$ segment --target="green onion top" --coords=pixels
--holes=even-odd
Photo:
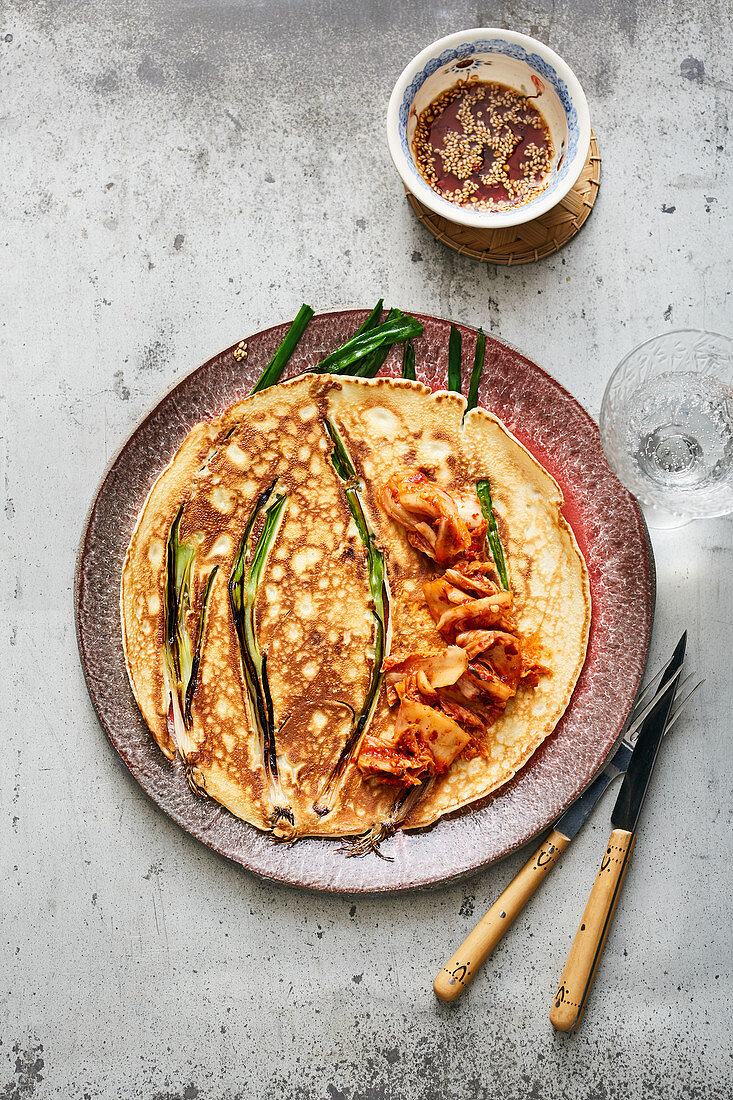
[[[281,345],[253,388],[251,392],[255,393],[270,387],[278,382],[310,320],[314,316],[314,311],[309,305],[303,304],[286,335]]]
[[[365,357],[358,369],[354,372],[356,376],[361,377],[372,378],[376,376],[383,365],[390,351],[391,343],[384,343],[380,348]],[[388,322],[396,320],[401,316],[401,312],[395,309],[391,309],[386,320]]]
[[[423,330],[423,325],[415,319],[398,311],[392,311],[393,315],[383,323],[353,337],[340,348],[324,358],[314,369],[315,373],[353,374],[352,366],[385,345],[390,346],[395,343],[421,335]]]
[[[503,587],[507,592],[510,588],[506,563],[493,508],[491,496],[490,483],[488,479],[480,479],[477,484],[477,493],[484,516],[488,523],[487,540]]]
[[[402,377],[409,380],[416,380],[415,363],[415,355],[414,346],[410,340],[405,345],[404,350],[402,372]]]
[[[448,390],[460,393],[462,392],[461,383],[461,367],[462,339],[460,331],[456,326],[452,324],[450,330],[448,358]]]
[[[480,327],[477,334],[476,347],[474,361],[470,379],[467,410],[477,407],[478,402],[478,393],[479,385],[484,363],[485,354],[486,336]]]
[[[366,319],[362,325],[354,334],[355,337],[374,328],[378,325],[383,309],[383,299],[380,298],[376,305]]]

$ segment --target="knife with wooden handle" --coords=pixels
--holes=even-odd
[[[566,1031],[574,1030],[580,1022],[625,878],[636,837],[635,833],[622,830],[613,830],[565,967],[550,1015],[551,1022],[557,1030]]]
[[[574,1031],[582,1018],[615,912],[635,842],[638,819],[674,700],[675,684],[671,683],[661,694],[642,724],[611,818],[613,829],[566,964],[550,1013],[550,1021],[558,1031]],[[668,668],[669,673],[680,672],[684,660],[686,641],[686,632],[678,643]]]
[[[552,831],[438,974],[433,983],[435,995],[443,1001],[454,1001],[465,990],[483,963],[543,881],[587,819],[598,801],[611,782],[626,771],[631,760],[637,733],[658,702],[671,686],[673,696],[682,666],[673,668],[674,657],[650,681],[640,696],[632,716],[632,722],[617,750],[591,785],[573,803],[557,822]],[[650,702],[647,697],[657,685]],[[682,707],[684,703],[676,709],[675,718]]]

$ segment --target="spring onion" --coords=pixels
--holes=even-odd
[[[355,371],[355,375],[359,377],[373,378],[378,374],[386,359],[389,353],[391,344],[385,344],[364,358],[359,368]],[[386,322],[397,320],[401,315],[400,311],[396,309],[391,309],[386,319]]]
[[[376,327],[379,323],[383,309],[383,299],[380,299],[360,328],[354,334],[355,337]]]
[[[469,387],[467,410],[475,408],[478,403],[478,391],[480,379],[484,364],[486,340],[486,335],[480,327],[477,336],[475,355],[471,375]]]
[[[282,520],[287,498],[285,492],[277,487],[277,479],[259,496],[247,522],[240,544],[229,583],[229,599],[238,638],[251,719],[260,743],[264,768],[274,808],[272,823],[274,827],[281,818],[293,823],[292,811],[285,805],[279,779],[274,712],[267,673],[267,654],[260,651],[255,620],[255,607],[259,588],[268,555],[273,545]],[[263,524],[248,568],[247,562],[252,546],[254,528],[261,515]]]
[[[251,392],[255,393],[270,387],[278,382],[310,320],[314,316],[314,311],[309,305],[303,304],[279,348],[253,388]]]
[[[404,350],[402,372],[402,377],[409,380],[416,380],[415,363],[415,355],[414,346],[410,340],[405,345]]]
[[[448,360],[448,389],[460,394],[462,392],[461,385],[461,365],[462,339],[460,331],[455,325],[451,324],[449,341]]]
[[[201,656],[206,614],[211,588],[219,567],[218,564],[212,568],[209,574],[202,593],[198,623],[196,647],[191,664],[191,669],[185,694],[184,721],[188,729],[192,724],[192,717],[191,708],[197,681]]]
[[[371,329],[354,336],[341,347],[323,359],[314,369],[314,373],[355,374],[352,368],[355,363],[362,365],[361,361],[383,346],[388,346],[421,335],[424,326],[414,318],[399,311],[393,311],[396,315]]]
[[[387,861],[393,861],[393,857],[384,855],[380,849],[382,842],[391,837],[407,818],[414,808],[427,794],[433,786],[435,778],[431,776],[418,785],[399,792],[385,821],[376,824],[364,835],[345,845],[340,850],[348,857],[360,857],[372,853]]]
[[[389,592],[384,552],[377,547],[375,533],[368,518],[363,499],[364,485],[358,478],[352,459],[336,426],[330,419],[326,418],[325,425],[333,445],[330,460],[343,485],[349,509],[366,552],[369,584],[374,622],[374,651],[370,680],[361,710],[354,717],[345,743],[313,807],[321,817],[333,808],[333,798],[339,780],[343,774],[372,718],[382,681],[382,665],[389,648]]]
[[[170,528],[166,551],[166,576],[164,618],[164,674],[173,717],[174,742],[186,768],[187,778],[193,789],[198,789],[192,779],[187,759],[198,747],[189,732],[193,723],[191,708],[196,686],[209,597],[218,566],[212,569],[205,583],[201,597],[195,646],[189,632],[187,620],[193,607],[192,590],[192,576],[196,555],[196,544],[180,542],[180,526],[183,510],[182,504]]]
[[[507,592],[510,588],[505,558],[491,499],[490,483],[488,479],[480,479],[477,484],[477,493],[481,506],[483,514],[488,523],[487,540],[503,587]]]

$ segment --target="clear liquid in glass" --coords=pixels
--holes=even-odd
[[[676,512],[686,512],[686,501],[692,512],[714,514],[733,508],[733,390],[718,378],[695,371],[669,371],[648,379],[635,390],[627,424],[627,453],[631,459],[636,477],[647,486],[655,503]]]

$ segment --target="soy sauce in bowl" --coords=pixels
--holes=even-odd
[[[441,93],[419,114],[412,144],[414,160],[424,179],[435,192],[452,203],[479,211],[491,212],[511,209],[529,203],[547,187],[554,153],[548,125],[529,97],[501,83],[479,81],[471,78],[458,82]]]

